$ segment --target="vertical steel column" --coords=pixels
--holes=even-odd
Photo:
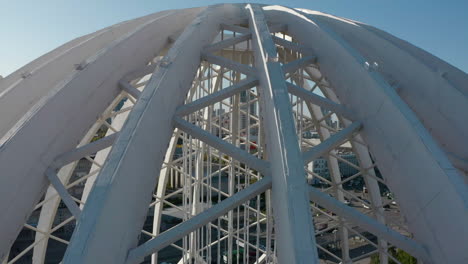
[[[231,132],[231,144],[238,146],[239,124],[239,94],[233,95],[233,100],[231,108],[232,111],[230,128]],[[232,264],[233,241],[234,225],[234,221],[233,210],[228,211],[228,254],[227,258],[228,260],[228,264]],[[235,189],[235,180],[236,174],[235,161],[231,156],[230,161],[230,170],[228,178],[228,190],[229,196],[234,195]]]
[[[275,217],[275,228],[277,235],[277,242],[278,258],[280,263],[318,263],[313,225],[309,202],[307,196],[305,173],[303,162],[293,121],[293,117],[283,72],[279,63],[275,46],[272,39],[261,8],[257,6],[248,5],[250,27],[253,35],[253,48],[260,86],[263,111],[263,116],[268,133],[266,138],[268,156],[270,161],[273,181],[273,209]]]
[[[205,142],[197,139],[197,146],[198,152],[195,165],[196,183],[194,187],[192,202],[192,210],[191,214],[192,216],[196,215],[201,212],[204,208],[203,199],[204,192],[202,188],[202,184],[204,176],[203,172],[204,162],[204,156],[207,151],[208,147]],[[199,263],[203,260],[199,254],[198,249],[202,248],[204,245],[200,244],[197,248],[196,246],[198,242],[196,234],[197,231],[191,233],[190,237],[189,250],[189,259],[195,258]],[[219,90],[222,78],[222,70],[220,75],[216,76],[216,82],[209,81],[207,85],[214,84],[208,87],[211,94]],[[203,120],[209,120],[210,115],[212,114],[209,108],[206,108],[202,110],[203,112]],[[209,130],[211,125],[207,122],[202,125],[204,130]],[[201,89],[198,86],[197,89]],[[210,66],[205,67],[209,68]]]
[[[152,232],[156,237],[159,233],[162,220],[162,212],[164,204],[163,203],[164,198],[168,179],[173,166],[172,162],[174,153],[177,145],[177,141],[181,133],[178,129],[176,129],[173,136],[170,141],[168,150],[167,150],[165,158],[166,167],[162,167],[158,181],[156,193],[156,202],[154,206],[153,228]],[[151,257],[151,264],[157,264],[158,254],[154,253]],[[159,202],[157,201],[159,198]]]
[[[164,204],[163,202],[166,190],[167,182],[170,176],[172,176],[171,181],[173,181],[175,177],[175,186],[179,186],[179,176],[173,174],[173,158],[177,145],[177,141],[181,135],[181,131],[176,128],[170,141],[165,157],[164,162],[167,165],[160,170],[159,177],[156,192],[156,199],[159,199],[161,201],[155,203],[154,207],[153,226],[153,235],[155,236],[159,235],[160,228],[162,220],[162,212]],[[192,100],[196,91],[199,87],[201,79],[196,79],[190,91],[189,90],[188,100]],[[151,254],[151,263],[156,264],[158,259],[158,252]],[[202,65],[200,71],[202,75],[208,69]]]

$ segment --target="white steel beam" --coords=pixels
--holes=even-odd
[[[288,91],[292,94],[297,96],[310,103],[320,106],[333,112],[344,117],[349,120],[354,120],[352,112],[342,105],[336,103],[324,97],[318,95],[303,88],[289,82],[287,82]]]
[[[317,58],[314,56],[306,56],[301,58],[285,64],[282,67],[282,69],[285,74],[292,73],[296,71],[301,68],[303,68],[312,64],[316,63]]]
[[[60,168],[65,165],[74,161],[76,161],[84,157],[95,153],[106,148],[110,147],[115,141],[119,134],[118,132],[102,138],[95,141],[79,147],[71,151],[62,154],[57,157],[51,165],[54,168]]]
[[[278,23],[276,24],[270,25],[268,28],[270,33],[284,32],[287,31],[287,26],[286,24]]]
[[[57,175],[57,173],[54,168],[49,168],[46,172],[46,174],[50,182],[60,196],[63,201],[72,214],[75,218],[75,219],[79,219],[80,213],[81,215],[81,211],[80,209],[66,189],[63,184],[60,180]]]
[[[200,53],[203,47],[210,43],[217,33],[221,21],[227,18],[236,21],[241,18],[240,9],[233,5],[219,5],[209,7],[198,16],[186,29],[176,41],[158,67],[134,107],[121,131],[118,139],[115,143],[89,197],[64,258],[64,263],[86,263],[90,262],[111,263],[124,263],[128,249],[136,246],[138,239],[159,174],[169,140],[172,134],[172,118],[178,106],[182,104],[189,89],[200,63]],[[165,113],[156,115],[153,113]]]
[[[352,223],[372,233],[380,238],[382,238],[391,243],[395,246],[407,252],[411,252],[413,256],[424,261],[429,261],[430,259],[426,249],[418,243],[411,239],[404,236],[383,224],[347,205],[340,202],[312,186],[309,186],[309,190],[310,200],[340,216]]]
[[[230,38],[214,43],[209,45],[204,48],[204,52],[215,52],[229,47],[239,43],[250,39],[252,35],[250,34],[252,33],[247,33],[249,34],[246,34]]]
[[[255,69],[247,65],[239,63],[229,59],[206,52],[202,52],[202,58],[210,63],[222,66],[223,67],[231,69],[231,70],[239,72],[249,76],[253,76],[257,73],[255,73]]]
[[[304,46],[297,43],[294,43],[292,42],[273,35],[272,38],[275,43],[288,49],[301,53],[305,55],[309,55],[313,54],[313,51],[310,49]]]
[[[346,140],[352,136],[355,132],[360,130],[362,126],[362,122],[355,122],[350,125],[344,129],[334,134],[330,137],[318,145],[303,153],[303,159],[306,164],[320,157],[324,154],[335,148],[340,145]]]
[[[243,34],[248,34],[250,33],[250,29],[243,27],[231,24],[227,24],[223,23],[221,25],[221,29],[235,32]]]
[[[238,206],[259,194],[264,192],[271,187],[272,179],[268,176],[254,183],[248,187],[236,193],[232,196],[224,200],[210,208],[193,217],[171,229],[162,233],[153,239],[148,241],[134,249],[130,250],[128,257],[125,263],[128,264],[139,263],[147,256],[162,249],[167,246],[175,242],[199,228],[218,218]]]
[[[303,161],[298,144],[289,97],[282,69],[278,59],[276,49],[272,39],[261,8],[255,5],[248,5],[249,22],[253,35],[252,43],[259,80],[262,111],[267,133],[266,139],[267,153],[270,162],[273,184],[272,190],[275,225],[277,254],[280,263],[318,263],[318,257],[316,247],[314,231],[308,198]]]
[[[61,198],[54,187],[50,184],[44,197],[44,201],[48,201],[42,205],[40,212],[39,218],[37,224],[37,229],[42,230],[51,230],[55,219],[56,214]],[[36,243],[33,250],[32,263],[35,264],[41,264],[45,261],[49,237],[42,233],[36,231],[35,238]],[[75,162],[61,168],[57,175],[61,182],[68,182],[78,162]]]
[[[253,87],[258,84],[258,80],[255,78],[247,78],[217,92],[213,93],[194,101],[181,106],[177,110],[176,115],[181,116],[189,114],[210,105],[232,96],[240,92]]]
[[[176,116],[174,119],[175,126],[180,129],[198,139],[228,155],[241,162],[244,163],[250,167],[255,169],[265,175],[269,173],[269,167],[268,162],[264,161],[233,145],[215,136],[199,127],[192,124]]]
[[[138,99],[141,93],[141,92],[127,81],[126,81],[122,79],[122,80],[119,81],[119,85],[122,89],[128,93],[136,99]]]

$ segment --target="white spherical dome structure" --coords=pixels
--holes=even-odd
[[[220,4],[206,7],[165,11],[121,23],[73,40],[33,61],[0,81],[0,261],[8,263],[162,263],[350,263],[372,257],[383,263],[396,258],[394,251],[403,251],[424,263],[466,263],[468,259],[468,191],[468,121],[468,75],[413,45],[369,25],[309,10],[270,5],[240,4]]]

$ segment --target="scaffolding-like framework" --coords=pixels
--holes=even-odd
[[[384,263],[400,263],[395,252],[406,252],[421,263],[465,263],[468,258],[468,195],[467,186],[468,156],[466,112],[468,108],[468,76],[454,67],[411,45],[371,26],[309,10],[249,4],[225,4],[200,8],[166,11],[122,23],[76,39],[41,57],[0,81],[0,260],[3,264],[56,262],[69,263],[352,263],[369,257]]]

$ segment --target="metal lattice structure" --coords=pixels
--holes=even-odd
[[[245,4],[225,4],[200,8],[166,11],[118,24],[76,39],[39,58],[0,81],[0,262],[5,263],[133,263],[352,263],[372,256],[382,263],[399,262],[392,252],[405,251],[422,263],[468,263],[468,193],[467,189],[468,153],[467,135],[468,77],[465,73],[402,40],[368,25],[308,10]]]

